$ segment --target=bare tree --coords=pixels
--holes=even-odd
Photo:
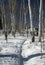
[[[24,20],[24,0],[22,0],[22,33],[24,37],[25,30],[24,25],[25,27]]]
[[[3,19],[4,19],[4,13],[5,15],[4,6],[3,7],[4,3],[3,5],[1,0],[0,1],[0,3],[2,15],[1,17],[2,21],[3,31],[5,30],[4,22],[5,23]]]
[[[4,16],[4,20],[5,24],[4,22],[5,26],[5,30],[4,28],[5,32],[4,31],[5,35],[5,39],[7,40],[7,31],[6,20],[5,10],[4,3],[2,5],[2,10],[3,8],[2,15]]]
[[[40,4],[39,15],[39,42],[41,42],[41,60],[42,58],[42,44],[41,40],[42,34],[42,26],[43,18],[42,20],[43,16],[42,18],[43,14],[43,9],[42,4],[43,6],[43,0],[40,0]]]
[[[42,31],[42,0],[40,0],[40,4],[39,13],[39,41],[41,41]]]
[[[1,14],[2,26],[3,29],[3,15],[2,8],[2,4],[1,0],[0,1],[0,7],[1,11],[0,9],[1,13],[0,14]]]
[[[10,8],[11,19],[12,31],[13,36],[15,37],[15,10],[16,0],[9,0],[10,4],[9,6]]]
[[[21,12],[22,8],[22,3],[21,1],[20,12],[20,22],[19,23],[20,35],[23,33],[21,33],[22,29],[22,10]]]
[[[31,4],[30,0],[28,0],[28,5],[29,9],[30,21],[31,33],[33,30],[33,26],[32,17],[31,6],[30,2]]]
[[[32,37],[32,41],[33,43],[35,39],[34,38],[34,34],[33,23],[32,15],[31,4],[31,0],[28,0],[28,4],[29,10],[30,22],[31,31]]]
[[[21,0],[20,12],[20,25],[21,33],[24,37],[25,30],[25,26],[24,19],[24,0]]]
[[[24,21],[25,19],[24,23],[25,21],[25,27],[27,36],[28,38],[28,26],[26,18],[26,16],[28,9],[29,8],[25,7],[24,12]]]

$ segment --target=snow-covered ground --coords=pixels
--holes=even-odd
[[[41,49],[40,42],[39,45],[35,43],[27,43],[30,41],[25,41],[25,42],[22,47],[22,54],[21,55],[25,58],[26,58],[31,55],[33,54],[40,53]]]
[[[5,57],[4,58],[0,58],[0,65],[18,65],[19,63],[19,59],[17,58]]]
[[[40,56],[41,50],[41,43],[39,42],[30,43],[29,39],[27,40],[26,40],[22,46],[22,53],[21,54],[24,59],[23,64],[26,65],[45,65],[45,55],[44,55],[42,60],[41,58],[41,54]],[[42,52],[45,53],[45,52],[42,48]]]
[[[4,35],[0,37],[0,55],[6,55],[17,54],[15,55],[19,56],[22,44],[24,43],[27,38],[22,36],[17,36],[14,38],[11,34],[8,36],[8,40],[6,42]],[[18,64],[22,65],[18,62],[20,62],[19,58],[11,57],[0,57],[0,65],[20,65]]]
[[[18,36],[20,37],[16,37],[14,38],[13,36],[9,36],[7,41],[3,39],[1,40],[0,41],[0,55],[1,53],[4,54],[12,54],[10,53],[14,54],[18,53],[20,50],[20,48],[22,44],[27,38],[26,37],[22,37]],[[4,37],[4,36],[3,35],[3,37]],[[10,38],[9,39],[9,37],[10,37]],[[12,53],[12,51],[13,51],[13,52]]]
[[[20,54],[20,50],[21,52],[22,50],[21,55],[23,59],[28,59],[27,61],[23,60],[23,65],[45,65],[45,58],[41,59],[40,60],[40,56],[38,56],[30,58],[31,55],[35,55],[36,54],[41,53],[41,47],[41,43],[37,42],[32,43],[31,41],[32,37],[31,36],[27,38],[26,36],[19,36],[19,34],[17,34],[15,38],[10,34],[8,37],[7,43],[4,36],[5,35],[0,36],[0,54],[4,54],[2,55],[8,54],[6,55],[10,54],[14,54],[19,55]],[[20,60],[16,58],[11,58],[12,57],[8,58],[10,57],[7,58],[3,57],[5,58],[0,58],[0,65],[19,65],[15,63],[19,63],[14,60],[17,59],[18,62]],[[42,45],[45,47],[45,44]],[[43,53],[45,53],[45,51],[44,52],[42,49]],[[37,37],[36,41],[38,39]],[[45,50],[45,48],[43,49]],[[28,58],[29,56],[29,59]],[[20,65],[21,65],[21,64],[20,63]]]
[[[45,58],[41,59],[40,60],[41,56],[40,58],[39,56],[34,58],[27,60],[29,61],[26,61],[22,64],[27,65],[45,65]]]

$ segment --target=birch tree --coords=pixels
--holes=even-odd
[[[30,2],[31,3],[30,1],[32,0],[28,0],[28,4],[29,10],[30,21],[31,33],[33,30],[33,26],[32,17],[31,6]]]
[[[39,15],[39,42],[41,42],[41,60],[42,58],[42,44],[41,40],[42,32],[42,24],[43,20],[42,19],[43,9],[42,4],[43,6],[43,0],[40,0],[40,4]]]
[[[11,19],[12,31],[13,36],[15,37],[15,8],[16,0],[10,0],[11,12],[10,10],[11,14]]]
[[[42,0],[40,0],[40,4],[39,13],[39,41],[41,41],[42,31]]]
[[[28,0],[28,4],[29,10],[30,22],[31,31],[32,35],[32,42],[34,42],[35,38],[34,39],[34,34],[33,23],[32,15],[31,4],[31,0]]]

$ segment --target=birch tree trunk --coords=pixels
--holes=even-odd
[[[43,37],[44,29],[44,25],[43,14],[43,4],[42,7],[42,35]]]
[[[26,30],[27,30],[26,23],[26,11],[24,11],[24,21],[25,19],[24,23],[25,21],[25,27],[24,25],[25,29]],[[26,32],[25,31],[25,33],[26,33]],[[27,36],[28,36],[28,35],[27,34]]]
[[[13,7],[14,3],[12,0],[12,12],[11,16],[12,26],[12,34],[15,30],[15,24],[14,13],[14,5]]]
[[[23,37],[25,32],[25,28],[24,17],[24,0],[22,0],[22,27],[23,33],[22,31],[23,35]]]
[[[11,19],[12,31],[13,36],[15,37],[15,6],[16,2],[15,1],[17,0],[13,0],[12,2],[11,0],[11,11],[12,9],[11,14]]]
[[[30,2],[31,3],[30,1],[32,0],[28,0],[28,4],[29,10],[30,22],[31,31],[32,37],[32,42],[36,41],[35,40],[34,33],[33,24],[32,15],[31,6]]]
[[[40,0],[40,4],[39,15],[39,41],[41,41],[42,31],[42,0]]]
[[[30,22],[31,32],[33,32],[33,27],[32,16],[31,7],[30,0],[28,0],[28,4],[29,10]]]
[[[42,32],[42,21],[43,23],[42,16],[43,11],[42,4],[43,0],[40,0],[40,4],[39,15],[39,42],[41,42],[41,60],[42,58],[42,44],[41,40]]]
[[[23,0],[23,4],[24,14],[24,33],[26,33],[27,33],[27,37],[28,37],[28,26],[25,24],[27,24],[26,20],[26,16],[27,10],[24,3],[24,0]],[[26,29],[26,32],[25,31]]]

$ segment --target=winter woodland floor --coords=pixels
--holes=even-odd
[[[31,40],[31,36],[30,36],[27,38],[26,36],[22,36],[16,35],[15,39],[11,34],[8,36],[8,38],[7,43],[3,34],[2,36],[1,34],[0,39],[0,65],[45,65],[45,42],[42,42],[43,47],[42,50],[42,55],[43,55],[41,60],[41,43],[40,42],[36,42],[32,43]],[[37,37],[36,41],[38,39]]]

